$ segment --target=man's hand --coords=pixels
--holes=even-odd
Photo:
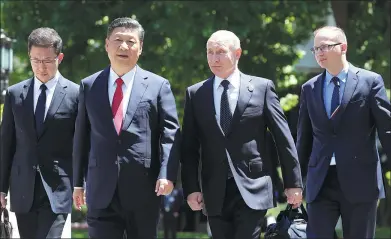
[[[84,204],[85,206],[85,196],[84,189],[80,188],[75,188],[73,193],[73,197],[74,205],[76,209],[81,210],[81,208]]]
[[[172,192],[174,187],[172,182],[170,180],[164,179],[158,179],[156,183],[155,191],[157,194],[157,196],[163,195],[167,195],[171,193]]]
[[[4,193],[0,193],[0,198],[1,208],[6,208],[7,204],[7,197]]]
[[[287,188],[289,189],[285,189],[285,194],[287,197],[287,202],[292,205],[293,205],[292,208],[298,208],[302,202],[302,189],[300,188]]]
[[[187,200],[187,202],[190,207],[193,211],[197,211],[202,210],[203,206],[204,208],[203,194],[200,192],[195,192],[188,195]]]

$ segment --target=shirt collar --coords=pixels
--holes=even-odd
[[[58,70],[55,75],[52,79],[45,83],[46,86],[48,90],[49,90],[53,89],[56,85],[59,79],[60,74]],[[34,78],[34,85],[36,89],[40,89],[40,87],[43,83],[39,80],[38,79],[35,75]]]
[[[341,72],[340,71],[336,77],[338,77],[344,84],[346,81],[348,73],[349,65],[348,65],[342,69]],[[326,69],[326,80],[327,84],[330,84],[331,83],[331,79],[335,76],[331,75]]]
[[[240,84],[240,72],[237,68],[226,80],[228,80],[230,82],[230,86],[233,86],[235,88],[239,88]],[[221,87],[221,82],[225,79],[223,79],[217,76],[215,76],[215,79],[214,90],[217,90],[220,85]]]
[[[130,84],[133,79],[136,72],[136,66],[135,66],[128,72],[121,77],[126,87],[129,87]],[[109,83],[110,86],[115,86],[116,82],[116,81],[119,77],[110,66]]]

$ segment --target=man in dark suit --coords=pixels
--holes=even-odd
[[[273,85],[272,81],[263,78],[247,75],[238,70],[238,61],[241,55],[240,41],[234,33],[224,30],[213,33],[207,43],[207,56],[209,66],[214,75],[205,81],[201,82],[189,87],[186,92],[185,112],[183,122],[182,161],[182,178],[184,194],[190,207],[194,210],[204,210],[208,217],[211,231],[214,239],[226,239],[230,238],[241,239],[259,238],[263,219],[267,209],[274,207],[272,181],[268,171],[263,167],[266,151],[266,131],[268,126],[276,141],[282,166],[285,186],[289,202],[297,207],[301,202],[302,183],[299,164],[296,151],[292,137]],[[202,162],[201,177],[202,188],[199,185],[198,170],[199,158]]]
[[[306,180],[306,197],[309,220],[307,228],[307,237],[312,238],[332,238],[337,221],[341,215],[344,238],[374,238],[376,217],[377,200],[385,196],[379,158],[375,141],[377,132],[388,157],[391,157],[391,107],[386,95],[383,79],[379,74],[353,66],[346,60],[347,44],[346,36],[341,28],[327,26],[314,31],[314,46],[312,50],[318,63],[326,71],[311,79],[302,86],[299,115],[297,148],[303,175]]]
[[[117,18],[109,25],[106,40],[106,49],[111,65],[103,70],[96,73],[82,80],[80,88],[80,99],[76,126],[74,150],[74,205],[79,208],[84,202],[83,177],[86,181],[87,219],[90,238],[120,238],[126,230],[127,237],[134,239],[147,239],[156,238],[156,231],[160,210],[161,195],[168,195],[173,189],[173,184],[176,180],[179,162],[179,150],[180,132],[175,101],[168,80],[143,69],[136,64],[142,51],[144,32],[143,28],[137,21],[130,18]]]
[[[10,195],[11,211],[15,212],[20,236],[24,238],[61,238],[62,231],[68,214],[72,209],[72,150],[79,89],[78,85],[66,79],[59,73],[58,68],[64,56],[62,52],[62,40],[55,30],[48,28],[38,28],[31,33],[28,39],[28,52],[34,76],[31,78],[9,87],[6,94],[1,131],[1,180],[0,189],[2,207],[6,205],[6,195],[9,189]]]

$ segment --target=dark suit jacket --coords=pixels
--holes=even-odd
[[[43,133],[38,137],[36,136],[33,100],[34,88],[34,77],[9,87],[7,92],[4,106],[3,119],[1,127],[1,192],[10,192],[10,202],[11,210],[18,213],[25,213],[29,211],[32,205],[34,196],[34,180],[38,165],[42,174],[52,209],[56,213],[70,213],[72,208],[72,152],[74,131],[78,100],[78,85],[60,76],[51,103],[46,116]]]
[[[344,93],[339,110],[331,121],[328,117],[324,106],[323,93],[323,83],[325,76],[325,72],[311,79],[302,86],[299,115],[297,148],[302,170],[303,177],[307,176],[306,193],[306,202],[312,202],[318,194],[328,170],[332,154],[335,152],[336,164],[340,186],[346,198],[353,203],[368,202],[383,197],[384,192],[379,158],[375,142],[376,130],[388,156],[391,157],[391,121],[390,113],[391,108],[381,76],[375,73],[350,65]]]
[[[110,69],[109,67],[82,80],[80,90],[80,100],[76,125],[74,152],[74,183],[76,187],[82,187],[84,176],[86,181],[87,204],[89,208],[100,209],[106,208],[112,200],[116,188],[123,207],[130,209],[152,204],[159,205],[160,198],[156,196],[155,189],[156,180],[163,178],[176,182],[179,161],[179,150],[180,132],[175,101],[174,97],[171,91],[169,82],[164,78],[144,70],[137,66],[131,94],[121,133],[118,135],[114,127],[112,113],[108,93],[108,80]]]
[[[202,162],[201,177],[203,193],[207,214],[211,216],[219,214],[223,205],[227,175],[227,157],[232,162],[234,179],[244,200],[251,209],[262,210],[274,207],[272,182],[268,172],[263,166],[266,155],[266,129],[269,127],[276,141],[281,162],[285,184],[285,188],[301,188],[302,184],[299,164],[295,147],[286,119],[282,110],[272,82],[267,79],[241,74],[239,94],[237,105],[234,113],[230,132],[225,136],[221,131],[215,116],[213,89],[214,76],[187,89],[186,94],[185,114],[183,122],[182,163],[182,178],[185,199],[192,192],[201,192],[198,180],[198,172],[199,158]]]

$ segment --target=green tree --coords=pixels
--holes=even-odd
[[[29,33],[35,28],[42,26],[54,27],[63,38],[65,58],[60,68],[63,75],[76,82],[92,73],[101,69],[109,63],[104,48],[104,43],[107,24],[115,18],[121,16],[130,16],[138,19],[146,31],[143,54],[139,61],[141,66],[169,79],[180,108],[182,107],[185,88],[191,84],[205,79],[211,74],[207,65],[205,45],[210,34],[219,29],[228,29],[236,33],[242,41],[243,55],[239,64],[244,72],[272,79],[281,88],[287,85],[298,83],[297,76],[287,69],[298,60],[299,56],[295,49],[296,45],[307,39],[312,30],[323,23],[322,17],[327,13],[326,3],[320,1],[311,3],[297,2],[266,1],[262,2],[242,1],[222,2],[218,1],[206,2],[184,1],[129,2],[119,1],[91,3],[87,1],[80,3],[74,1],[38,2],[27,1],[23,2],[8,2],[3,3],[3,24],[10,35],[17,39],[15,50],[19,66],[12,76],[12,83],[25,79],[32,74],[29,69],[26,42]]]
[[[390,76],[390,44],[391,26],[389,13],[391,10],[391,1],[383,0],[377,0],[375,1],[361,1],[357,2],[347,1],[331,1],[331,5],[335,16],[336,24],[345,30],[348,40],[348,60],[360,67],[363,67],[381,74],[384,80],[386,86],[389,90],[391,81]]]

